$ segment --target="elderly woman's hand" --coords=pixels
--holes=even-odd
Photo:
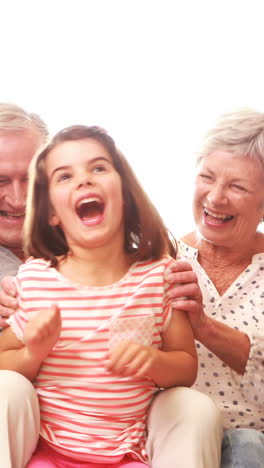
[[[3,279],[1,283],[3,290],[4,291],[0,291],[0,328],[4,328],[8,326],[6,322],[7,318],[15,312],[17,306],[16,293],[16,287],[12,276],[8,276]]]
[[[203,310],[203,300],[196,273],[192,269],[191,265],[184,261],[177,261],[172,264],[169,272],[166,277],[166,279],[171,285],[167,293],[167,298],[171,300],[171,305],[175,308],[185,311],[188,315],[196,339],[198,330],[206,324],[206,320],[207,318]]]

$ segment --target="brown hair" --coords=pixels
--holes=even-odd
[[[50,203],[48,197],[49,184],[45,168],[45,161],[50,151],[63,142],[91,138],[102,143],[111,156],[114,167],[121,177],[124,207],[125,250],[136,260],[158,259],[168,253],[176,258],[176,241],[169,233],[157,211],[142,188],[126,159],[117,148],[114,141],[106,131],[99,127],[91,126],[76,125],[64,129],[57,133],[43,150],[33,158],[30,168],[26,216],[24,230],[25,254],[36,258],[40,257],[50,260],[53,266],[57,264],[57,256],[66,255],[69,249],[62,229],[57,226],[49,226]]]

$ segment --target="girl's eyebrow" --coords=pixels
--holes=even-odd
[[[66,170],[70,169],[71,166],[67,165],[63,166],[61,166],[54,169],[51,174],[51,179],[55,174],[55,173],[62,170]]]
[[[95,162],[102,161],[108,162],[109,164],[113,165],[110,159],[107,158],[102,156],[100,156],[89,160],[88,163],[88,165],[94,164]],[[65,166],[60,166],[54,169],[51,174],[51,179],[56,173],[56,172],[64,170],[68,170],[73,166],[71,165],[63,165]]]

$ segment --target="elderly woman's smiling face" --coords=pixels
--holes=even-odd
[[[229,247],[242,245],[249,246],[254,239],[258,225],[264,215],[264,170],[257,161],[244,157],[237,156],[225,151],[218,150],[202,158],[199,163],[197,169],[193,206],[195,223],[202,237],[212,243],[220,246]]]

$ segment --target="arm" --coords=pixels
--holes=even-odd
[[[192,330],[187,318],[183,312],[177,310],[173,311],[169,325],[166,330],[162,335],[162,339],[163,345],[162,350],[148,346],[144,346],[137,343],[132,343],[128,341],[124,341],[115,348],[110,355],[110,358],[107,364],[107,368],[118,375],[125,376],[133,375],[137,377],[147,376],[156,383],[157,386],[166,388],[173,386],[190,386],[194,383],[197,373],[197,359]]]
[[[263,412],[264,400],[264,387],[263,382],[264,360],[264,341],[263,330],[260,329],[254,333],[250,337],[250,349],[249,358],[246,367],[245,372],[239,383],[241,386],[241,391],[246,399],[259,407]],[[262,309],[263,312],[263,306]]]
[[[225,363],[239,374],[243,375],[248,361],[250,349],[250,338],[244,333],[234,329],[214,319],[205,316],[204,318],[203,325],[194,332],[198,341],[202,343]]]
[[[8,328],[1,334],[0,345],[0,369],[11,370],[20,373],[30,380],[34,380],[39,368],[41,363],[32,358],[27,348],[16,336],[11,329],[12,328]]]
[[[188,315],[193,331],[195,339],[199,341],[224,362],[239,374],[244,374],[248,359],[250,350],[250,342],[249,338],[246,334],[224,324],[205,315],[203,308],[202,294],[198,284],[198,279],[196,274],[187,262],[177,262],[172,267],[172,272],[167,276],[167,280],[175,286],[168,291],[168,298],[172,300],[172,305],[186,312]],[[186,300],[177,300],[183,295],[189,298]],[[181,286],[177,286],[180,282]]]
[[[155,350],[159,353],[157,357],[149,371],[149,375],[159,387],[184,386],[192,386],[197,376],[197,369],[198,363],[193,334],[189,321],[185,314],[179,310],[172,310],[172,314],[170,322],[166,330],[162,335],[162,341],[163,343],[162,350]]]
[[[0,369],[6,369],[15,371],[23,375],[30,380],[34,380],[38,372],[40,366],[42,362],[56,343],[59,337],[61,326],[61,321],[60,312],[57,306],[53,306],[49,309],[38,312],[27,324],[24,331],[24,344],[16,337],[11,328],[6,329],[3,333],[0,340]]]

